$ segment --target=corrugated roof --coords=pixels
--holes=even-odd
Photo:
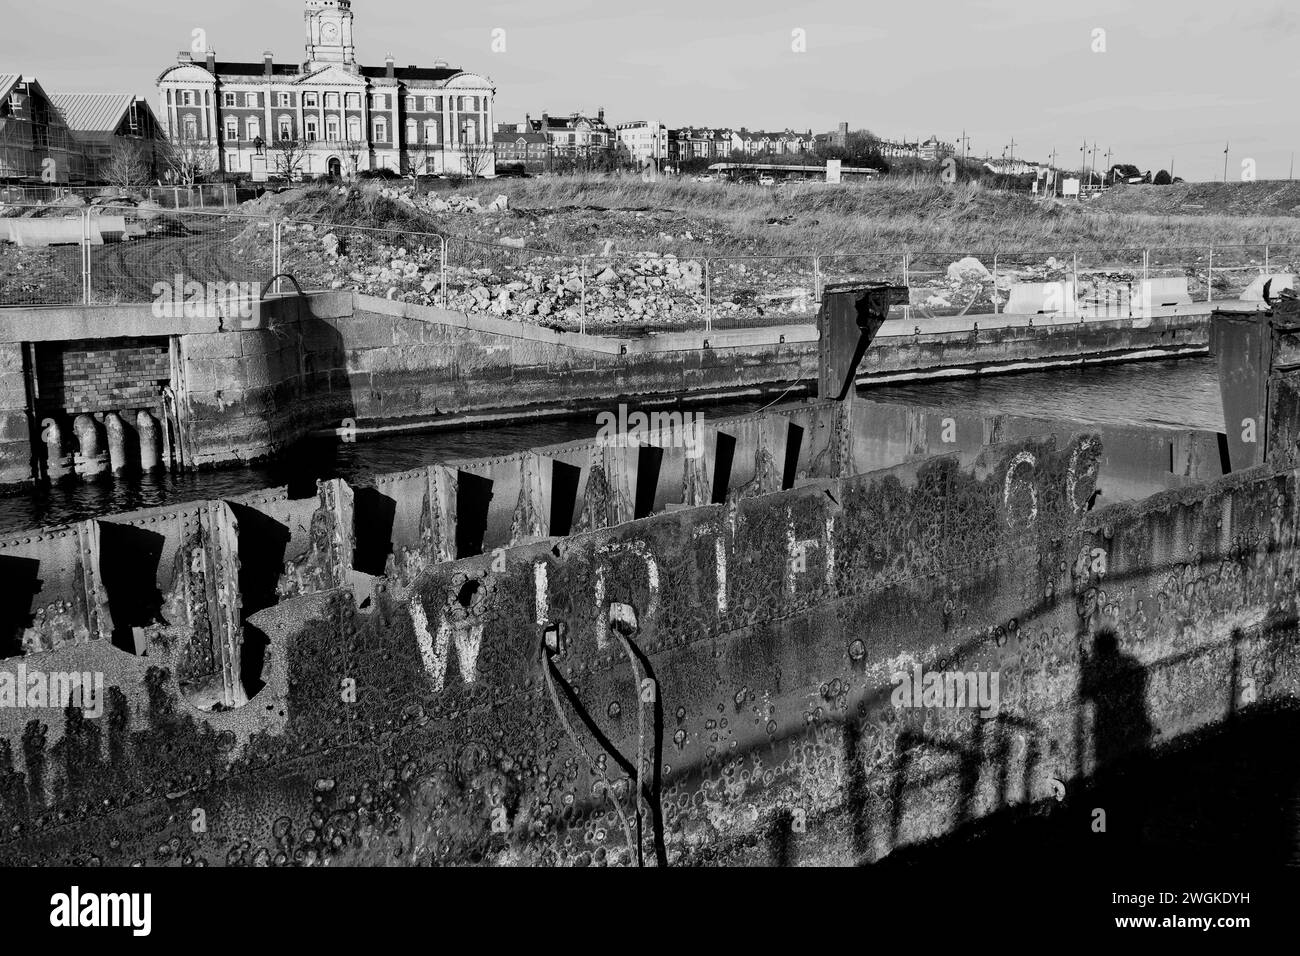
[[[112,132],[116,130],[135,98],[132,94],[110,93],[55,93],[50,95],[51,102],[63,116],[69,127],[75,132]]]

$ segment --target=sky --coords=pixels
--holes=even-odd
[[[958,141],[964,130],[974,155],[1001,156],[1014,140],[1016,156],[1078,168],[1083,143],[1098,156],[1156,171],[1165,168],[1189,180],[1223,179],[1226,145],[1229,178],[1241,179],[1253,168],[1258,179],[1287,179],[1299,144],[1291,99],[1300,71],[1300,6],[1293,0],[1089,0],[1067,4],[1045,0],[902,0],[890,4],[860,0],[516,0],[462,4],[421,0],[353,0],[357,50],[362,63],[380,66],[389,52],[399,64],[429,65],[435,59],[491,77],[497,88],[496,121],[522,121],[524,114],[594,112],[604,106],[609,123],[648,119],[669,124],[828,131],[842,121],[892,139]],[[0,71],[34,76],[49,91],[111,90],[156,97],[156,79],[201,28],[220,59],[258,60],[267,48],[283,63],[304,58],[303,0],[110,0],[7,0],[0,21]]]

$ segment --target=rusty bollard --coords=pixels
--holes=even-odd
[[[99,474],[104,470],[106,456],[102,453],[98,425],[91,415],[82,413],[74,419],[73,430],[77,439],[79,450],[74,456],[74,471],[82,477],[92,477]]]
[[[136,419],[140,450],[140,462],[142,470],[146,472],[152,471],[161,467],[161,435],[158,423],[148,411],[141,409],[137,414]]]
[[[112,472],[117,474],[126,470],[128,466],[126,443],[126,427],[120,416],[115,412],[107,412],[104,418],[104,423],[107,436],[110,465]]]
[[[41,438],[46,448],[45,477],[52,482],[57,482],[73,472],[72,456],[64,452],[62,429],[58,422],[51,418],[47,418],[42,421]]]

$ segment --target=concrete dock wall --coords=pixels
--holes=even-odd
[[[169,384],[176,396],[176,456],[183,467],[198,468],[274,456],[316,429],[375,425],[415,427],[477,414],[521,416],[568,411],[621,401],[761,393],[816,379],[817,333],[812,325],[669,334],[630,340],[560,332],[532,325],[342,293],[316,293],[309,297],[285,296],[258,303],[222,302],[208,314],[188,316],[146,306],[14,310],[3,336],[17,343],[165,337],[173,341]],[[1200,353],[1206,346],[1207,307],[1165,309],[1143,319],[1000,315],[886,322],[861,367],[862,378],[988,372],[1056,364]],[[22,346],[0,344],[0,416],[0,485],[31,480],[33,454],[22,377]]]

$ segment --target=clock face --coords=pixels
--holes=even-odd
[[[337,24],[331,21],[327,21],[322,26],[322,38],[328,42],[332,42],[337,39],[339,32]]]

